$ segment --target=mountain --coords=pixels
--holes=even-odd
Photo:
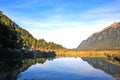
[[[97,32],[93,34],[86,40],[82,41],[82,42],[77,48],[77,49],[82,50],[95,50],[110,49],[120,49],[120,22],[114,22],[114,23],[107,27],[102,30],[103,31]]]
[[[48,49],[46,50],[50,49],[49,50],[53,49],[51,50],[58,49],[65,49],[63,46],[52,42],[47,42],[43,39],[40,39],[38,40],[31,35],[28,31],[22,28],[14,22],[0,11],[0,49],[5,48],[11,48],[15,49],[13,48],[22,49],[31,49],[29,48],[40,50],[45,50]]]

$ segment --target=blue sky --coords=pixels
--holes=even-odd
[[[120,20],[120,0],[11,0],[0,0],[0,10],[2,10],[4,14],[5,14],[23,28],[29,31],[35,38],[39,39],[43,38],[47,41],[52,41],[56,43],[61,44],[66,47],[69,48],[76,48],[80,43],[80,42],[88,37],[93,33],[101,30],[107,26],[108,26],[114,22],[119,22]]]

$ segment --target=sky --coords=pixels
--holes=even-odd
[[[76,48],[82,41],[86,39],[95,32],[97,32],[103,29],[108,26],[114,22],[119,22],[120,20],[120,0],[0,0],[0,10],[11,19],[15,22],[21,27],[29,31],[35,38],[40,39],[45,39],[47,42],[52,41],[56,43],[60,44],[67,48]]]

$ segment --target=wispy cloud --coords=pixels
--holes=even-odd
[[[49,30],[54,29],[60,29],[72,27],[78,27],[78,25],[81,26],[82,24],[82,23],[74,21],[67,21],[63,20],[59,19],[61,20],[58,19],[58,21],[55,17],[55,19],[53,18],[49,19],[51,18],[44,20],[46,19],[33,19],[35,20],[28,18],[23,17],[25,18],[23,18],[19,17],[21,18],[16,17],[18,18],[14,18],[14,20],[19,22],[21,24],[27,27],[28,28],[29,26],[32,30],[32,26],[34,29],[45,30],[47,30],[51,29]]]
[[[22,27],[28,30],[37,38],[43,38],[47,40],[48,41],[53,41],[57,43],[61,44],[66,47],[70,48],[74,48],[78,46],[82,40],[86,39],[89,36],[93,33],[100,30],[109,25],[115,21],[120,21],[120,0],[116,0],[107,2],[105,2],[105,0],[102,1],[100,0],[103,4],[102,4],[95,6],[94,7],[93,3],[86,3],[86,0],[84,3],[84,0],[68,0],[70,1],[64,0],[27,0],[23,1],[25,0],[18,1],[20,0],[16,0],[16,1],[11,3],[7,3],[5,4],[10,4],[6,7],[4,4],[2,7],[3,10],[5,10],[5,14],[9,16],[14,21]],[[94,0],[88,1],[90,2],[94,2]]]
[[[78,25],[79,27],[64,28],[55,30],[44,31],[42,30],[43,31],[35,30],[30,30],[30,31],[35,37],[39,39],[42,38],[43,38],[48,41],[53,41],[57,43],[61,44],[66,47],[69,48],[75,48],[79,45],[82,40],[87,39],[87,37],[88,37],[93,33],[97,31],[99,31],[103,29],[105,27],[101,24],[102,25],[81,25],[81,27],[78,23],[77,27]]]
[[[95,8],[87,10],[86,11],[79,14],[78,13],[78,17],[82,19],[81,21],[93,24],[104,24],[108,23],[111,24],[112,22],[119,21],[120,19],[119,15],[120,17],[120,8],[119,10],[120,7],[117,3],[115,7],[115,4],[108,4],[110,5],[102,6]]]
[[[101,30],[105,27],[109,25],[115,21],[119,21],[120,20],[119,15],[120,17],[119,10],[119,6],[113,6],[115,7],[109,6],[102,6],[100,7],[99,7],[87,10],[84,12],[77,14],[79,13],[73,14],[72,13],[66,14],[58,14],[52,13],[54,14],[49,14],[49,15],[43,18],[28,18],[22,17],[24,18],[17,18],[19,19],[15,21],[19,21],[21,25],[22,24],[26,26],[26,27],[29,26],[29,30],[35,37],[39,39],[39,38],[43,38],[48,41],[53,41],[57,43],[61,44],[68,48],[74,48],[78,46],[82,40],[86,39],[93,33]],[[58,10],[59,13],[60,11],[63,9]],[[56,9],[54,12],[57,12],[57,11]],[[28,29],[27,27],[26,29]]]

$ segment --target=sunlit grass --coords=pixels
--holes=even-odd
[[[71,57],[69,56],[74,57],[105,57],[115,55],[120,55],[120,50],[57,50],[56,52],[56,56],[59,56],[57,57],[61,56],[65,57],[66,56]]]

